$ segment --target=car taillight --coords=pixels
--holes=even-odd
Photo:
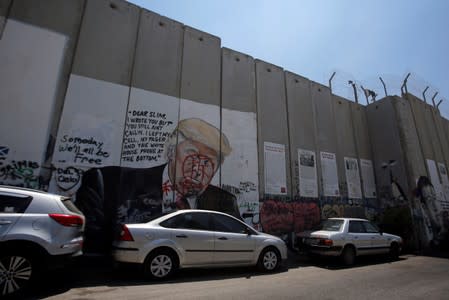
[[[50,217],[61,225],[71,227],[79,227],[83,225],[84,221],[82,217],[77,215],[61,214],[49,214]]]
[[[134,241],[134,240],[127,226],[123,224],[122,227],[119,238],[119,241]]]
[[[333,241],[329,239],[321,239],[320,242],[321,245],[327,246],[331,246],[333,245]]]

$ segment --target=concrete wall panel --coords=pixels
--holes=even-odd
[[[371,142],[369,134],[367,119],[366,114],[366,106],[361,105],[353,102],[350,103],[351,109],[355,139],[357,151],[360,158],[372,160]]]
[[[133,71],[132,86],[142,89],[172,96],[179,97],[180,89],[181,66],[182,52],[183,30],[182,24],[178,22],[145,10],[142,13],[140,20],[139,32],[136,49],[136,54]]]
[[[335,117],[336,121],[337,149],[337,162],[340,181],[340,190],[343,197],[360,199],[358,203],[359,206],[362,198],[359,168],[357,148],[355,140],[351,110],[351,102],[339,96],[333,95],[332,99],[333,103]]]
[[[286,103],[284,75],[282,68],[270,64],[256,59],[257,115],[258,124],[259,172],[260,195],[264,195],[267,189],[266,184],[266,180],[279,180],[276,178],[265,178],[265,171],[273,169],[273,173],[286,171],[286,180],[287,190],[285,194],[280,192],[276,195],[284,196],[291,195],[290,172],[289,142]],[[283,145],[285,150],[285,167],[271,163],[271,157],[268,158],[264,152],[264,143],[268,143]],[[268,159],[270,165],[266,165],[264,158]]]
[[[254,59],[248,55],[231,50],[223,47],[222,52],[222,86],[221,129],[223,134],[228,138],[232,148],[232,152],[225,159],[221,169],[221,187],[226,190],[236,195],[240,213],[248,224],[255,226],[256,216],[259,211],[259,191],[258,168],[257,137],[256,97],[255,84],[255,68]]]
[[[400,133],[400,138],[403,154],[403,159],[405,163],[406,176],[402,176],[398,177],[399,181],[406,180],[408,188],[403,188],[410,198],[410,194],[415,187],[418,177],[427,174],[422,148],[419,143],[421,143],[419,134],[418,125],[413,117],[414,116],[412,108],[409,101],[398,97],[394,97],[393,103],[396,110],[396,115],[398,122],[397,127]]]
[[[64,1],[56,0],[42,0],[38,1],[18,0],[14,0],[11,9],[9,18],[16,20],[61,33],[69,37],[76,37],[78,32],[85,3],[85,0]],[[70,41],[73,43],[76,41]]]
[[[189,27],[185,27],[184,34],[184,38],[182,67],[181,84],[181,98],[186,99],[193,100],[198,102],[207,104],[220,105],[220,75],[221,61],[220,38]]]
[[[0,146],[2,150],[0,156],[0,181],[6,184],[13,184],[36,188],[46,188],[41,186],[40,169],[45,159],[52,118],[56,101],[56,95],[67,42],[66,36],[46,29],[9,19],[6,24],[2,39],[0,39],[0,102],[2,108],[0,112],[0,135],[2,140]],[[31,163],[26,166],[19,166],[13,162],[24,161]],[[23,174],[17,176],[13,174]]]
[[[77,48],[72,73],[78,75],[129,86],[131,77],[133,57],[134,57],[140,12],[139,8],[124,1],[94,0],[87,1]]]
[[[315,130],[315,113],[311,95],[310,84],[309,80],[296,74],[289,72],[285,72],[286,90],[288,109],[287,111],[288,115],[290,142],[291,170],[291,175],[293,179],[293,197],[298,199],[300,195],[309,194],[302,191],[300,194],[300,187],[305,188],[304,184],[300,183],[300,164],[298,150],[306,150],[314,152],[314,158],[313,158],[315,170],[317,161]],[[318,191],[318,179],[316,178],[316,183],[309,182],[314,185],[309,187],[311,190],[315,189]],[[315,197],[319,197],[317,192]],[[311,191],[310,194],[316,194]]]
[[[419,99],[409,94],[407,98],[411,106],[419,138],[420,144],[421,145],[423,154],[426,159],[430,159],[434,160],[435,152],[434,154],[433,144],[426,119],[425,112],[425,103]]]
[[[226,108],[246,112],[251,112],[256,113],[256,107],[255,72],[255,65],[254,60],[251,56],[226,48],[222,48],[222,76],[221,80],[222,98],[222,108]]]
[[[372,142],[374,166],[376,177],[376,181],[378,189],[378,196],[382,206],[389,205],[391,200],[391,185],[390,170],[393,176],[402,179],[401,184],[404,189],[408,189],[407,175],[398,125],[395,107],[392,101],[392,97],[388,97],[367,106],[366,110],[370,137]],[[408,120],[413,126],[413,119]],[[417,137],[412,142],[418,143]]]

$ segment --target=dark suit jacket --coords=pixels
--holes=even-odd
[[[134,222],[138,223],[147,222],[162,213],[162,175],[166,164],[151,168],[128,168],[115,166],[91,169],[83,174],[82,184],[77,192],[76,204],[86,217],[85,240],[85,252],[103,252],[110,248],[114,236],[114,232],[118,231],[117,226],[122,221],[116,213],[119,207],[128,209],[128,223]],[[241,219],[235,196],[230,193],[215,186],[209,185],[206,189],[197,199],[197,208],[213,210],[224,212]],[[186,199],[180,199],[173,208],[189,208]]]

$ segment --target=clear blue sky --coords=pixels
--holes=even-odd
[[[328,80],[334,71],[333,90],[337,94],[353,100],[352,88],[347,84],[348,80],[355,80],[358,84],[375,91],[379,94],[378,99],[384,96],[383,88],[378,77],[382,76],[387,85],[388,93],[399,95],[402,82],[408,72],[412,72],[408,86],[409,91],[421,97],[426,85],[431,86],[426,94],[428,101],[438,91],[436,100],[445,99],[440,107],[442,115],[449,119],[449,0],[351,0],[276,0],[139,0],[132,0],[131,2],[155,12],[221,38],[222,46],[242,52],[276,65],[320,83],[328,85]],[[360,94],[359,98],[362,103],[366,103],[364,96]]]

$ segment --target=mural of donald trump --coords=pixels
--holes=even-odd
[[[77,193],[76,203],[86,216],[85,246],[86,252],[103,252],[109,248],[113,238],[115,228],[121,223],[139,223],[146,222],[161,214],[172,210],[192,208],[214,210],[227,213],[241,219],[236,197],[232,194],[210,183],[227,155],[231,153],[231,147],[227,138],[220,130],[208,123],[198,118],[191,118],[179,121],[178,125],[165,142],[165,151],[166,163],[150,168],[128,168],[115,166],[91,169],[84,173],[81,186]]]

